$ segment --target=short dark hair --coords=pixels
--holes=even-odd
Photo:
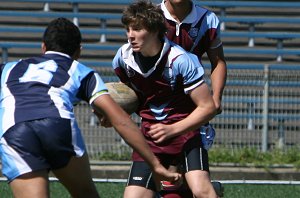
[[[65,18],[61,17],[61,18],[54,19],[54,20],[50,22],[45,31],[43,37],[43,41],[45,44],[47,52],[48,51],[56,51],[64,53],[70,55],[68,56],[73,56],[76,51],[80,46],[82,39],[80,31],[78,27],[72,22]]]
[[[159,37],[161,40],[164,36],[167,30],[165,23],[165,18],[163,12],[158,5],[154,5],[151,1],[143,0],[139,0],[129,5],[123,12],[122,20],[123,26],[124,24],[127,29],[129,26],[139,29],[145,29],[149,32],[158,32]]]

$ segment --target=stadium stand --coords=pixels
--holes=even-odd
[[[300,15],[300,2],[258,1],[200,1],[196,2],[216,12],[223,24],[222,37],[228,68],[228,79],[224,95],[223,103],[224,108],[222,114],[217,116],[212,122],[215,126],[218,133],[216,140],[216,145],[225,145],[233,148],[247,146],[262,148],[264,144],[269,148],[275,148],[282,140],[285,146],[294,146],[300,144],[300,116],[300,94],[299,85],[300,69],[299,65],[300,59]],[[40,38],[47,23],[55,17],[62,16],[72,19],[80,28],[83,35],[83,50],[81,61],[94,68],[101,73],[105,81],[113,81],[117,80],[113,75],[110,67],[112,58],[120,45],[126,41],[125,32],[120,22],[121,12],[125,5],[132,1],[126,0],[2,0],[0,6],[0,37],[1,61],[5,62],[34,55],[40,53]],[[79,104],[75,111],[80,112],[80,125],[84,132],[88,150],[92,156],[102,152],[113,150],[120,154],[128,149],[117,135],[108,129],[99,129],[94,117],[84,104]],[[203,62],[205,67],[209,68],[208,58],[204,57]],[[268,137],[266,143],[261,142],[264,136]],[[211,72],[207,69],[207,76]]]
[[[242,59],[250,59],[253,61],[275,61],[279,62],[284,61],[284,58],[293,62],[299,61],[299,54],[295,44],[300,40],[298,31],[294,31],[289,29],[290,24],[299,24],[300,20],[299,16],[294,18],[293,12],[296,16],[299,10],[300,4],[296,2],[290,2],[230,1],[195,1],[199,4],[209,7],[218,13],[222,22],[226,23],[227,28],[222,33],[224,40],[225,51],[227,51],[229,59],[242,62]],[[118,22],[123,6],[133,1],[127,0],[128,1],[115,0],[111,1],[103,0],[56,0],[52,1],[42,0],[12,0],[14,1],[3,1],[3,7],[0,11],[1,18],[24,18],[28,21],[34,21],[38,18],[44,18],[46,22],[51,18],[61,16],[72,18],[74,22],[80,26],[84,35],[93,35],[99,37],[94,42],[100,41],[100,43],[105,43],[108,35],[114,35],[119,38],[124,38],[118,41],[124,42],[126,40]],[[29,33],[30,29],[34,33],[41,30],[30,28],[38,24],[34,24],[29,27],[27,22],[25,27],[19,25],[20,29]],[[255,9],[271,9],[261,13],[249,12],[248,8]],[[293,17],[287,17],[281,13],[282,8],[290,10],[289,15]],[[279,26],[286,31],[279,32],[274,30],[275,26]],[[295,46],[290,50],[285,50],[286,45]],[[240,42],[244,39],[249,48],[248,48]],[[14,8],[9,6],[15,4],[12,2],[17,2],[18,6]],[[34,4],[34,12],[27,8]],[[235,40],[239,39],[240,44],[237,47]],[[13,29],[10,24],[10,30],[18,32],[18,29]],[[24,3],[24,9],[21,9],[20,3]],[[2,32],[7,26],[0,26]],[[44,9],[44,4],[48,4],[48,9]],[[248,49],[254,46],[258,48],[252,49]],[[254,42],[255,38],[259,42]],[[6,10],[4,6],[9,7]],[[261,30],[264,26],[265,30]],[[234,46],[231,42],[235,42]],[[110,9],[104,9],[110,7]]]

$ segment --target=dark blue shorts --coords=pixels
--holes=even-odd
[[[85,151],[85,147],[81,133],[77,125],[75,120],[59,118],[46,118],[18,123],[5,132],[0,141],[0,151],[2,159],[2,172],[8,179],[10,181],[19,176],[26,173],[45,169],[49,170],[54,169],[58,169],[66,166],[72,156],[82,156]]]

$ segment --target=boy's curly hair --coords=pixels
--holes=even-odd
[[[163,12],[160,8],[159,6],[155,5],[150,1],[144,0],[140,0],[135,2],[130,5],[124,10],[122,18],[122,22],[126,29],[130,26],[136,29],[145,29],[149,32],[158,32],[159,37],[161,40],[164,36],[167,30],[165,23],[165,18]]]

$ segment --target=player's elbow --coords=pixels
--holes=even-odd
[[[218,109],[215,104],[216,103],[211,102],[213,103],[209,103],[206,108],[207,108],[208,115],[212,118],[218,114]]]

